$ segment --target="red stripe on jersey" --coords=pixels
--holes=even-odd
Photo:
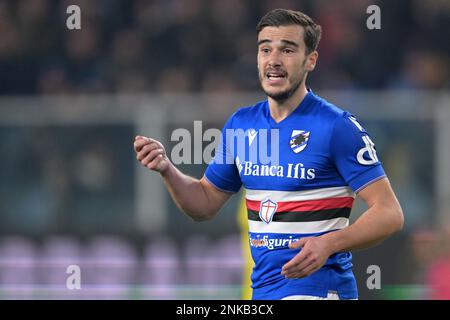
[[[354,197],[340,197],[336,198],[303,201],[291,202],[277,202],[277,212],[290,212],[313,211],[330,209],[345,208],[351,208],[354,201]],[[258,211],[260,210],[261,201],[246,200],[247,207],[249,210]]]

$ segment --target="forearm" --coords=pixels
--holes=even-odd
[[[166,153],[162,143],[154,139],[142,136],[136,136],[133,144],[137,160],[146,168],[160,173],[167,188],[176,205],[185,213],[195,221],[200,221],[210,219],[221,207],[229,198],[230,194],[218,190],[204,179],[199,180],[185,175],[172,164]]]
[[[166,186],[172,198],[180,210],[181,210],[195,221],[200,221],[209,219],[213,214],[209,208],[209,203],[207,195],[199,180],[184,174],[171,163],[168,167],[161,175]]]
[[[323,237],[327,239],[333,253],[347,251],[363,249],[373,246],[379,243],[401,229],[403,225],[403,216],[400,209],[395,207],[380,206],[374,205],[367,210],[356,222],[344,229],[326,234]]]

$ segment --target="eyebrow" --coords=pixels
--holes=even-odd
[[[298,46],[300,45],[295,42],[288,40],[283,39],[279,41],[283,42],[285,44],[291,45],[295,47],[300,47]],[[258,40],[257,45],[260,46],[262,44],[266,43],[270,43],[273,41],[271,40],[267,39],[263,39],[259,41]]]

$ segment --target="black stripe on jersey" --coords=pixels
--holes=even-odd
[[[335,209],[330,209],[314,211],[292,212],[279,212],[274,214],[272,221],[285,222],[303,222],[320,221],[327,220],[344,217],[345,218],[349,218],[351,210],[351,208],[339,208]],[[254,221],[262,221],[259,216],[259,211],[248,210],[248,219]]]

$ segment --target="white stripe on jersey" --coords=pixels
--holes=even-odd
[[[351,197],[355,198],[355,194],[350,187],[342,186],[344,187],[339,187],[323,188],[301,191],[286,191],[264,190],[259,190],[245,189],[246,193],[246,199],[256,201],[262,201],[269,198],[273,201],[279,201],[284,202],[295,201],[316,200],[321,199],[343,197]]]
[[[295,234],[318,233],[332,230],[346,228],[349,224],[349,219],[341,217],[328,220],[305,222],[275,222],[273,221],[268,224],[262,221],[255,221],[249,220],[249,232],[256,233],[282,233]]]

